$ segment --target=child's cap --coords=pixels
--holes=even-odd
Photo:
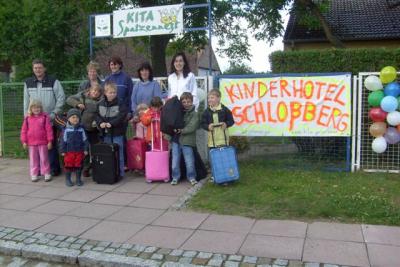
[[[69,110],[67,114],[67,118],[68,120],[71,116],[75,115],[78,116],[79,120],[81,119],[81,112],[77,109],[73,108]]]

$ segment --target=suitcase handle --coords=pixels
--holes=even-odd
[[[211,132],[212,139],[213,143],[213,146],[216,147],[215,145],[214,132],[214,128],[213,129]],[[229,146],[228,145],[227,139],[225,131],[227,129],[223,130],[225,143],[225,146]],[[223,124],[215,126],[214,127],[220,127],[223,126],[221,125]]]
[[[160,131],[160,139],[161,140],[160,144],[160,148],[159,150],[155,150],[154,147],[154,135],[155,131],[154,133],[153,122],[161,121],[158,119],[152,119],[151,124],[150,122],[151,128],[151,150],[154,151],[163,151],[163,138]]]

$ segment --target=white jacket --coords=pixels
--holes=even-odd
[[[176,95],[179,99],[183,92],[190,92],[193,96],[193,103],[197,109],[199,105],[199,101],[197,95],[197,86],[194,74],[191,71],[185,79],[183,75],[177,76],[176,73],[173,73],[168,76],[168,98],[170,98]]]

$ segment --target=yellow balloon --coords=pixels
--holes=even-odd
[[[386,84],[392,82],[396,79],[397,73],[396,69],[392,66],[385,66],[380,72],[380,78],[382,82],[382,83]]]
[[[372,136],[375,137],[384,136],[382,135],[386,132],[387,126],[388,125],[384,122],[375,122],[370,126],[369,131]]]

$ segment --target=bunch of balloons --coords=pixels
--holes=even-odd
[[[371,91],[368,97],[368,103],[372,107],[369,112],[369,117],[373,122],[369,129],[370,134],[375,138],[372,143],[372,150],[377,153],[382,153],[386,151],[388,144],[395,144],[400,142],[400,112],[396,110],[400,108],[400,84],[396,81],[397,73],[396,69],[390,65],[382,69],[379,77],[372,75],[368,76],[365,80],[363,85],[370,91]]]

